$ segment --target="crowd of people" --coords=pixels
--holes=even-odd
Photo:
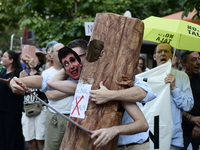
[[[70,116],[70,111],[76,87],[84,64],[88,42],[81,39],[77,39],[72,41],[65,46],[61,43],[54,41],[49,42],[46,47],[46,55],[39,51],[36,51],[36,59],[27,55],[26,58],[20,59],[20,55],[13,51],[7,51],[2,54],[2,69],[0,73],[0,91],[1,95],[0,116],[1,121],[0,128],[0,150],[23,150],[24,146],[24,140],[27,142],[29,150],[58,150],[63,147],[66,139],[67,125],[68,121],[53,110],[40,102],[40,101],[29,93],[25,92],[24,86],[55,109],[68,117]],[[191,143],[193,150],[198,150],[200,143],[200,94],[199,90],[200,80],[200,56],[198,52],[188,51],[183,50],[176,57],[176,62],[174,63],[170,73],[165,77],[164,84],[170,83],[170,97],[173,125],[170,150],[187,150],[189,144]],[[121,125],[99,129],[91,132],[91,138],[95,140],[92,144],[98,147],[104,146],[115,137],[119,136],[118,142],[116,146],[117,150],[149,150],[150,148],[148,124],[146,119],[139,107],[138,103],[144,104],[156,98],[157,96],[146,82],[141,80],[136,77],[134,80],[134,86],[120,91],[107,89],[101,81],[99,90],[90,90],[90,100],[99,105],[115,100],[119,101],[125,110],[123,116]],[[161,43],[157,45],[152,58],[156,61],[158,67],[173,58],[173,47],[166,43]],[[141,56],[138,61],[138,65],[139,73],[144,72],[149,70],[146,66],[145,58]],[[39,113],[30,116],[28,108],[36,105],[40,108]],[[23,69],[22,64],[25,65],[26,71]],[[178,65],[182,66],[180,71]]]

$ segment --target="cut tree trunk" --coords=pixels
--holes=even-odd
[[[92,89],[99,89],[99,84],[102,80],[104,85],[111,90],[118,90],[126,88],[133,86],[133,83],[135,75],[142,42],[144,26],[143,22],[137,19],[131,18],[126,17],[115,14],[109,13],[97,13],[92,34],[90,41],[95,39],[104,42],[104,47],[102,57],[98,60],[92,63],[87,61],[84,62],[81,76],[79,82],[89,83],[87,82],[91,79],[94,80],[93,84]],[[90,130],[96,130],[101,128],[105,128],[113,126],[120,125],[124,111],[121,108],[120,101],[112,101],[104,104],[98,105],[91,101],[90,100],[88,106],[85,119],[71,118],[75,121],[86,128]],[[73,125],[74,124],[69,123],[61,145],[60,150],[114,150],[116,149],[118,137],[116,137],[112,140],[105,146],[97,148],[93,145],[94,140],[91,139],[89,134]]]

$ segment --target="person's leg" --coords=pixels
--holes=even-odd
[[[183,136],[184,142],[184,147],[180,150],[187,150],[188,147],[191,141],[191,137],[189,136]]]
[[[29,150],[27,141],[24,141],[24,149],[22,150]]]
[[[37,140],[37,145],[39,150],[43,150],[44,148],[44,140]]]
[[[0,150],[5,150],[6,148],[6,141],[5,137],[6,139],[5,128],[5,112],[0,111],[0,121],[1,119],[0,128]]]
[[[37,141],[35,139],[27,142],[28,144],[29,150],[38,150],[37,145]]]
[[[192,139],[191,143],[192,143],[193,150],[199,150],[200,140],[200,138],[196,139]]]
[[[53,113],[49,111],[47,113],[46,121],[45,125],[46,124],[45,141],[45,145],[44,150],[59,150],[62,140],[64,135],[67,122],[68,121],[59,115]],[[53,123],[58,122],[55,124]],[[56,121],[53,121],[54,120]]]
[[[5,126],[6,138],[5,136],[6,140],[6,148],[9,150],[23,150],[24,146],[24,138],[22,132],[22,127],[21,123],[22,111],[20,110],[15,110],[17,111],[8,112],[6,113],[5,118],[5,122],[6,122]]]
[[[38,147],[39,150],[43,150],[44,149],[45,137],[45,126],[47,111],[46,107],[44,106],[45,107],[41,112],[40,114],[35,117],[35,123],[34,121],[35,125],[35,134]]]
[[[28,117],[24,114],[26,113],[23,113],[21,121],[22,125],[23,135],[25,139],[25,141],[30,141],[34,139],[35,139],[35,133],[34,135],[35,131],[35,127],[34,122],[35,122],[34,118],[36,117],[32,116],[34,117]]]
[[[51,138],[52,133],[51,135],[52,130],[51,123],[53,114],[52,116],[52,113],[49,111],[47,111],[47,113],[45,125],[45,130],[46,128],[45,133],[45,141],[44,145],[45,143],[44,150],[49,150],[47,149],[52,150],[50,148],[51,144],[51,140],[52,136]]]

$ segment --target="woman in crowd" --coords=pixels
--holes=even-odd
[[[139,58],[138,67],[142,70],[140,71],[144,72],[148,70],[150,69],[146,67],[146,65],[145,58],[141,56]]]
[[[24,145],[24,141],[22,131],[21,119],[22,115],[23,103],[23,96],[14,94],[13,93],[6,83],[2,82],[0,82],[0,123],[0,150],[23,150]],[[20,63],[19,56],[16,52],[8,50],[3,55],[2,60],[2,64],[5,68],[0,72],[0,78],[3,79],[7,79],[11,78],[15,76],[19,77],[19,73],[21,72],[22,68]]]
[[[37,99],[28,93],[26,92],[24,96],[24,108],[25,112],[23,113],[22,118],[23,134],[28,144],[29,150],[43,150],[44,146],[45,134],[45,126],[46,114],[47,110],[45,105],[44,107],[41,102]],[[46,62],[46,58],[44,54],[38,51],[37,50],[35,59],[31,57],[28,54],[24,59],[23,57],[23,61],[26,66],[28,73],[24,70],[20,73],[20,77],[24,77],[30,75],[30,76],[34,75],[38,75],[42,74],[40,69]],[[46,95],[42,92],[39,91],[39,89],[28,88],[28,90],[32,92],[33,94],[38,96],[40,99],[48,101],[47,100]],[[33,112],[32,110],[28,111],[28,109],[33,107],[34,106],[38,106],[41,110],[42,111],[38,114],[32,113]]]

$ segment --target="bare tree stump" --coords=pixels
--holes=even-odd
[[[101,80],[103,83],[108,89],[114,90],[118,90],[126,88],[133,85],[133,81],[135,76],[137,64],[140,52],[142,41],[144,25],[142,21],[135,19],[121,16],[116,14],[108,13],[98,13],[95,20],[94,27],[90,41],[96,39],[104,42],[104,47],[102,57],[97,61],[93,62],[89,62],[85,61],[80,80],[84,81],[86,83],[88,79],[94,79],[92,89],[99,89],[99,84]],[[93,102],[89,101],[88,107],[85,119],[73,118],[72,119],[81,125],[90,130],[94,130],[102,128],[105,128],[121,124],[122,116],[124,111],[119,111],[121,108],[120,101],[114,101],[110,102],[101,105],[97,105]],[[111,141],[104,147],[96,148],[93,144],[94,140],[91,140],[90,135],[84,131],[69,123],[64,137],[61,145],[60,150],[114,150],[116,149],[118,137],[115,138]]]

